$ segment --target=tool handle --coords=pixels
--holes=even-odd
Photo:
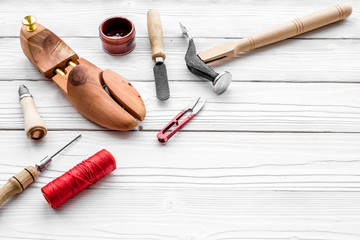
[[[198,55],[202,61],[206,63],[226,58],[233,57],[242,52],[260,47],[274,43],[324,26],[344,19],[351,15],[352,11],[351,5],[343,4],[334,6],[288,22],[282,24],[268,29],[237,41],[222,44],[199,53]]]
[[[150,42],[152,49],[152,58],[154,61],[156,57],[161,57],[164,59],[166,58],[163,48],[163,34],[161,21],[160,16],[157,10],[151,9],[150,9],[147,14],[147,23],[148,31]]]
[[[271,28],[240,40],[235,48],[234,55],[244,51],[257,48],[289,38],[321,27],[344,19],[350,15],[352,11],[352,7],[345,4],[340,4],[335,6],[322,10],[300,18],[297,18],[293,20]]]
[[[188,123],[195,115],[196,114],[192,113],[179,123],[180,118],[187,112],[187,110],[183,110],[171,120],[157,135],[159,142],[167,142],[171,137]],[[176,127],[172,129],[169,133],[167,133],[173,125],[176,125]]]
[[[9,179],[6,183],[0,190],[0,206],[9,198],[19,193],[23,192],[24,188],[25,189],[33,182],[38,178],[38,171],[36,167],[32,166],[28,166],[17,174]]]
[[[26,97],[25,97],[20,100],[20,104],[24,115],[24,126],[26,134],[28,138],[34,140],[38,140],[46,136],[47,133],[47,129],[43,120],[40,116],[36,109],[36,107],[33,98],[29,96],[28,96]]]

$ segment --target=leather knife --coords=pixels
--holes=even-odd
[[[167,100],[170,96],[168,80],[166,68],[164,61],[166,57],[163,48],[163,36],[161,20],[158,11],[153,9],[150,9],[147,14],[147,23],[148,31],[150,42],[152,49],[152,59],[154,60],[155,64],[153,68],[154,75],[155,79],[156,91],[157,98],[160,100]]]

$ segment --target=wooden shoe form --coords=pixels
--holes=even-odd
[[[137,91],[125,78],[109,69],[103,71],[83,58],[79,58],[77,54],[56,35],[48,29],[37,23],[35,31],[28,31],[27,26],[22,26],[20,33],[20,39],[22,48],[24,53],[42,75],[49,79],[52,79],[78,111],[85,117],[103,127],[114,130],[125,131],[133,129],[137,124],[136,119],[141,121],[144,120],[146,113],[145,105],[141,97]],[[104,89],[105,85],[111,94],[110,97]],[[69,62],[75,63],[77,66],[72,66]],[[62,73],[57,75],[56,71]]]

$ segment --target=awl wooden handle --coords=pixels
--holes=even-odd
[[[29,139],[36,140],[40,139],[46,136],[47,132],[47,129],[43,120],[38,113],[33,99],[31,96],[26,96],[28,97],[24,97],[20,100],[20,104],[24,115],[24,126],[26,134]]]
[[[38,171],[36,167],[32,166],[28,166],[17,174],[9,179],[5,185],[0,189],[0,206],[9,198],[17,194],[22,192],[32,183],[38,178]]]
[[[286,39],[324,26],[346,18],[351,15],[352,11],[351,6],[344,4],[341,4],[322,10],[300,18],[297,18],[293,20],[271,28],[234,42],[226,43],[200,53],[199,56],[204,62],[208,62],[228,57],[232,57],[235,55],[245,51],[260,47]]]
[[[161,57],[165,60],[165,54],[163,48],[163,34],[161,20],[159,14],[157,10],[152,9],[148,11],[147,16],[147,23],[148,31],[150,42],[152,49],[152,58],[154,61],[156,57]]]

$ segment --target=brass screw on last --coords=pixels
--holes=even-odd
[[[61,70],[61,69],[57,67],[54,71],[55,73],[60,75],[63,76],[65,75],[65,72]],[[76,65],[73,61],[69,60],[67,63],[68,67],[70,64],[70,66],[75,67]]]
[[[35,31],[37,27],[36,28],[36,24],[37,20],[36,17],[29,15],[27,16],[25,16],[22,20],[22,24],[25,26],[27,26],[27,31],[31,32]],[[58,74],[62,76],[66,75],[65,74],[65,73],[61,68],[57,67],[54,71],[54,73]],[[68,67],[70,64],[70,66],[75,67],[76,65],[73,61],[69,60],[67,63]]]
[[[60,68],[57,68],[54,70],[56,74],[58,74],[62,76],[66,75],[65,74]]]
[[[37,19],[33,16],[29,15],[29,16],[24,17],[22,21],[22,24],[25,26],[27,26],[27,31],[31,32],[36,30],[36,25],[35,25],[37,21]]]

